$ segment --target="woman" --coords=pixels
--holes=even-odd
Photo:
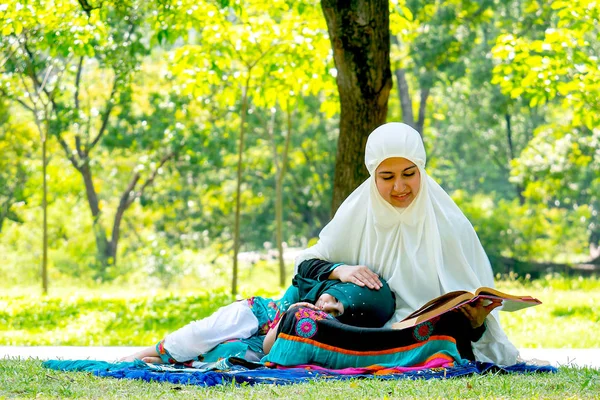
[[[317,259],[343,264],[333,264],[328,278],[378,288],[380,283],[377,275],[384,277],[396,295],[396,311],[387,328],[433,298],[453,290],[473,290],[481,286],[493,287],[493,275],[489,261],[471,224],[453,201],[425,171],[426,153],[419,133],[407,125],[400,123],[386,123],[371,133],[366,144],[365,162],[370,175],[342,204],[329,224],[322,230],[317,244],[303,251],[296,260],[296,270],[303,261]],[[485,319],[485,334],[472,346],[476,359],[506,365],[515,364],[519,352],[506,336],[499,325],[497,311],[492,312],[500,303],[494,302],[488,305],[465,306],[460,309],[470,321],[473,328],[481,328]]]

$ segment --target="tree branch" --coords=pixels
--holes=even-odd
[[[56,110],[57,106],[51,93],[44,87],[43,83],[39,81],[35,67],[35,57],[27,45],[27,41],[24,41],[22,45],[29,59],[28,71],[25,71],[33,81],[36,92],[42,91],[46,96],[52,105],[54,110]]]
[[[127,208],[131,205],[135,199],[141,197],[148,186],[152,184],[159,170],[167,161],[175,156],[175,152],[170,152],[161,159],[159,163],[154,170],[149,178],[142,184],[140,188],[135,194],[135,195],[129,198],[127,204]]]
[[[102,6],[103,2],[101,0],[100,3],[98,6],[91,6],[88,2],[87,0],[78,0],[78,1],[81,6],[83,10],[88,16],[88,19],[91,15],[91,11],[92,11],[96,9],[100,9]]]
[[[101,126],[96,136],[90,144],[86,146],[85,150],[86,156],[93,149],[100,140],[105,132],[108,125],[109,116],[112,111],[114,107],[114,96],[116,95],[119,77],[116,73],[111,91],[103,117]]]
[[[79,60],[76,77],[75,84],[75,89],[74,98],[75,108],[78,112],[80,107],[79,100],[79,95],[81,78],[83,62],[84,60],[84,56],[81,56]]]
[[[80,172],[81,172],[81,167],[78,161],[73,155],[72,151],[60,133],[58,133],[55,135],[59,143],[65,152],[66,155],[69,160],[76,169]]]
[[[124,208],[122,209],[126,209],[131,203],[130,200],[132,197],[135,198],[135,193],[133,197],[132,195],[132,191],[133,192],[140,178],[140,176],[139,172],[136,172],[133,176],[130,182],[125,190],[122,195],[119,204],[119,209]]]
[[[274,134],[275,122],[275,112],[272,112],[271,118],[267,126],[267,132],[270,139],[272,148],[273,156],[273,160],[276,170],[276,174],[279,175],[280,170],[279,157],[278,159],[277,147]]]
[[[34,113],[36,112],[32,106],[30,106],[22,100],[16,97],[13,97],[8,94],[3,88],[0,88],[0,92],[7,98],[12,99],[20,104],[26,109],[31,112]]]

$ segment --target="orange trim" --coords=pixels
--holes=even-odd
[[[424,366],[429,362],[433,360],[433,359],[437,359],[441,358],[445,359],[449,361],[454,361],[456,360],[452,357],[446,354],[440,353],[436,353],[431,356],[421,363],[420,363],[413,365],[413,367],[417,367]]]
[[[377,351],[365,351],[347,350],[337,347],[321,343],[310,339],[289,335],[281,332],[277,337],[296,342],[306,343],[328,351],[332,351],[344,354],[351,355],[367,356],[372,355],[381,355],[390,354],[402,351],[406,351],[421,347],[427,343],[434,340],[439,340],[450,341],[456,345],[456,340],[452,337],[444,335],[436,335],[432,336],[426,341],[407,346],[383,350]]]

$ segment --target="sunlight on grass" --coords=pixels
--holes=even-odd
[[[104,286],[96,288],[55,288],[50,296],[41,297],[29,291],[15,291],[0,294],[0,345],[149,345],[155,343],[168,333],[192,321],[209,315],[219,307],[233,301],[226,286],[219,287],[178,290],[151,289],[111,286]],[[506,312],[500,313],[502,323],[509,338],[520,348],[589,348],[600,347],[600,336],[595,333],[600,323],[600,281],[596,278],[566,278],[559,276],[549,276],[536,281],[513,279],[499,281],[498,288],[516,294],[527,294],[538,298],[544,303],[539,306],[511,313]],[[259,274],[256,269],[251,281],[248,277],[238,298],[259,295],[277,298],[284,290],[273,283],[277,276],[273,265],[265,265]]]

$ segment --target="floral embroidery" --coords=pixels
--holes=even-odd
[[[311,309],[305,308],[300,308],[295,314],[296,319],[299,320],[306,318],[307,318],[311,319],[315,321],[325,319],[330,319],[334,318],[332,317],[328,314],[322,311],[316,311]]]
[[[295,329],[297,335],[304,338],[311,338],[316,334],[317,330],[317,325],[316,321],[310,318],[301,318],[297,323]]]
[[[428,321],[426,321],[416,326],[413,331],[413,335],[416,340],[420,341],[424,341],[428,339],[432,335],[434,326],[432,322]]]
[[[164,361],[170,364],[174,364],[178,362],[177,361],[171,357],[167,350],[165,349],[164,344],[164,339],[160,341],[156,347],[157,352],[160,358]]]
[[[259,327],[258,331],[259,335],[265,335],[270,329],[270,323],[268,322],[266,322],[260,326]]]

